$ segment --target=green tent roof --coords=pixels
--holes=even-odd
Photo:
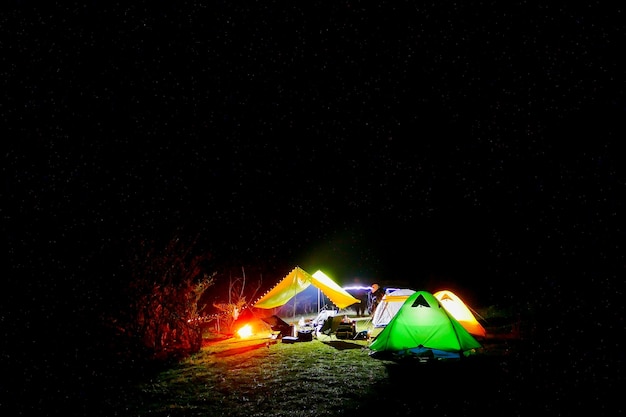
[[[443,307],[435,296],[426,291],[418,291],[409,296],[397,313],[369,347],[371,351],[391,353],[397,355],[408,355],[426,350],[438,351],[462,355],[466,352],[481,347],[480,343],[453,317]]]

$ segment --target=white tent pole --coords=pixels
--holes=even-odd
[[[320,294],[321,292],[319,288],[317,288],[317,296],[318,312],[318,316],[321,310],[321,305]]]
[[[292,318],[292,320],[295,320],[296,314],[297,294],[297,286],[294,285],[293,305]],[[294,282],[297,282],[298,279],[297,274],[294,274]],[[294,328],[294,334],[295,332],[295,326]]]

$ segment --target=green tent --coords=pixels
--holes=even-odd
[[[417,291],[408,297],[396,314],[387,325],[370,345],[370,356],[379,359],[399,359],[407,357],[432,358],[442,359],[451,358],[459,359],[470,354],[481,347],[480,343],[452,316],[445,309],[434,295],[426,291]]]

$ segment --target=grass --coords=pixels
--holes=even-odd
[[[9,391],[23,394],[22,398],[13,397],[10,402],[19,406],[11,415],[68,416],[124,416],[141,417],[210,416],[255,417],[305,416],[356,416],[363,414],[385,417],[420,415],[457,416],[482,415],[545,415],[547,411],[558,411],[560,406],[552,408],[553,401],[565,401],[575,383],[563,382],[562,368],[528,353],[530,344],[517,339],[486,340],[479,352],[463,361],[424,363],[412,361],[399,363],[371,358],[367,340],[339,340],[335,337],[322,337],[308,342],[286,343],[265,333],[246,339],[205,333],[205,343],[200,352],[179,362],[155,368],[153,363],[117,364],[110,358],[90,357],[95,361],[41,369],[39,360],[29,375],[46,375],[41,382],[24,388],[17,386]],[[357,319],[357,332],[368,328],[368,319]],[[596,394],[601,395],[602,384],[590,385]],[[8,404],[0,399],[0,407]]]
[[[132,404],[126,404],[127,409],[135,415],[168,416],[299,416],[338,416],[338,408],[348,410],[360,410],[362,397],[370,394],[372,387],[384,381],[386,374],[384,363],[368,357],[367,340],[346,341],[324,336],[309,342],[283,343],[281,339],[271,339],[270,334],[263,334],[247,339],[232,338],[207,342],[201,351],[174,367],[159,373],[153,380],[136,386],[137,395]]]
[[[594,403],[598,415],[607,415],[608,408],[603,406],[611,382],[603,371],[563,350],[556,356],[545,353],[556,349],[550,332],[537,339],[534,333],[521,332],[529,335],[521,338],[498,337],[484,340],[482,349],[465,360],[421,363],[415,361],[393,362],[371,358],[367,340],[341,340],[325,337],[307,342],[289,343],[261,334],[245,339],[207,334],[202,350],[191,357],[159,369],[136,364],[133,372],[124,371],[107,373],[89,369],[78,374],[79,378],[61,374],[50,383],[40,387],[21,403],[24,409],[33,408],[38,412],[32,415],[87,416],[157,416],[222,416],[245,417],[316,416],[356,416],[363,414],[387,417],[419,415],[456,416],[546,415],[550,414],[565,415],[563,410],[583,408],[584,404]],[[362,330],[367,321],[357,321],[357,331]]]
[[[252,416],[311,415],[337,415],[337,403],[328,399],[342,399],[342,407],[357,409],[359,397],[374,383],[385,378],[384,365],[368,358],[366,348],[356,343],[343,343],[350,348],[339,350],[329,342],[314,341],[289,344],[280,342],[272,343],[266,338],[250,340],[246,343],[226,341],[204,348],[202,352],[188,359],[175,368],[163,372],[153,381],[138,387],[142,397],[134,411],[139,415],[165,416],[170,415]]]
[[[485,395],[493,396],[493,389],[506,394],[493,404],[522,407],[523,399],[515,388],[517,384],[510,374],[520,367],[506,363],[514,357],[503,342],[476,355],[471,361],[432,364],[398,363],[374,359],[369,356],[368,340],[339,340],[334,337],[324,337],[308,342],[284,343],[281,339],[273,340],[268,334],[245,339],[232,338],[207,341],[201,352],[135,385],[118,398],[108,399],[109,415],[153,416],[200,416],[267,417],[294,416],[353,416],[361,413],[369,414],[378,409],[386,417],[428,412],[451,413],[462,415],[488,411],[484,399]]]
[[[352,416],[363,414],[387,417],[419,415],[498,416],[575,415],[569,410],[582,410],[592,406],[596,415],[615,415],[613,403],[623,410],[619,395],[612,395],[622,377],[620,357],[601,345],[577,344],[577,323],[573,321],[539,321],[521,320],[521,337],[510,337],[511,326],[501,321],[494,324],[494,336],[482,341],[484,347],[464,361],[422,363],[411,361],[400,363],[375,359],[369,356],[368,342],[364,340],[341,340],[326,337],[308,342],[288,343],[259,334],[248,339],[206,334],[205,343],[200,352],[179,362],[156,368],[153,362],[118,362],[115,357],[97,355],[108,352],[105,346],[89,355],[74,356],[77,351],[67,350],[63,356],[51,355],[52,349],[43,350],[30,362],[4,360],[5,381],[0,390],[0,409],[11,410],[10,415],[69,416],[158,416],[231,416],[235,417],[326,416]],[[358,332],[368,323],[362,319],[356,323]]]

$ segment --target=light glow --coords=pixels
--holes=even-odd
[[[316,278],[321,279],[330,280],[330,277],[329,277],[324,273],[320,270],[317,270],[312,276]]]
[[[250,324],[246,324],[237,331],[237,334],[242,338],[250,337],[252,334],[252,328]]]

